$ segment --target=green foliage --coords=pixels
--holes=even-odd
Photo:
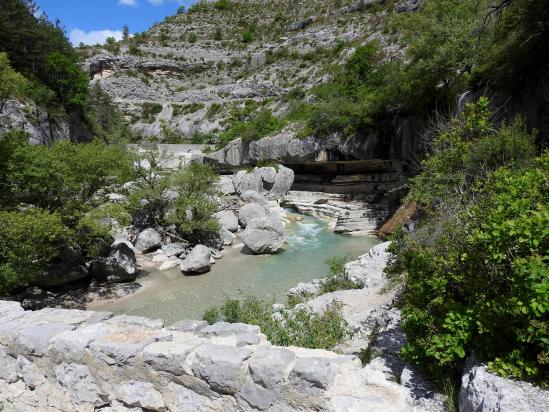
[[[489,120],[488,101],[482,98],[478,103],[467,106],[462,119],[452,120],[433,142],[433,154],[423,162],[424,171],[413,180],[409,198],[418,201],[424,219],[415,232],[408,234],[401,232],[396,236],[393,251],[396,255],[388,273],[402,273],[405,284],[403,295],[403,326],[407,336],[407,343],[403,350],[404,358],[432,371],[450,373],[459,370],[464,359],[472,352],[485,358],[497,373],[522,379],[534,379],[544,385],[549,384],[549,330],[547,320],[549,308],[549,158],[547,153],[535,160],[534,137],[527,133],[520,121],[495,127]]]
[[[278,118],[274,116],[270,110],[262,110],[258,112],[248,115],[244,117],[245,120],[235,120],[230,127],[220,135],[218,147],[223,147],[231,141],[238,138],[241,138],[246,141],[257,140],[279,130],[284,126],[284,122]]]
[[[233,3],[229,0],[217,0],[213,5],[216,10],[220,10],[221,11],[225,10],[229,10],[233,7]]]
[[[323,294],[341,290],[360,289],[362,286],[345,277],[344,274],[344,270],[345,264],[349,262],[350,258],[346,256],[334,257],[329,258],[324,262],[330,267],[330,272],[328,277],[324,279],[321,285],[321,289],[319,294]]]
[[[122,114],[119,109],[114,103],[110,97],[101,87],[98,82],[90,88],[86,105],[86,114],[95,136],[110,144],[125,142],[132,140],[132,134],[125,122]]]
[[[197,34],[194,32],[190,32],[188,35],[188,42],[192,44],[197,42],[198,38]]]
[[[255,35],[255,27],[253,26],[249,26],[242,32],[241,37],[241,41],[244,43],[250,43],[254,41]]]
[[[174,117],[180,116],[182,115],[194,113],[199,110],[203,109],[205,107],[204,103],[200,102],[193,102],[191,103],[182,105],[178,104],[172,104],[173,114]]]
[[[83,208],[85,203],[90,201],[95,194],[100,188],[113,184],[124,182],[132,175],[132,167],[130,158],[122,149],[116,146],[106,146],[97,141],[87,144],[76,144],[66,141],[57,141],[49,147],[26,144],[17,145],[11,154],[6,166],[6,177],[12,196],[11,201],[15,203],[28,203],[50,211],[61,211],[69,215],[75,211]]]
[[[76,226],[76,231],[78,235],[79,243],[87,257],[95,257],[100,256],[103,250],[103,245],[112,243],[112,236],[113,232],[131,224],[132,220],[131,216],[123,205],[114,203],[107,203],[91,210],[82,216],[79,220]]]
[[[0,113],[1,113],[7,100],[15,98],[22,98],[25,94],[25,89],[27,85],[26,79],[12,68],[6,53],[0,53]]]
[[[58,214],[38,209],[32,208],[25,211],[11,211],[0,210],[0,294],[11,293],[27,286],[42,273],[49,261],[58,256],[60,245],[71,244],[73,240],[73,234],[62,222],[61,218]]]
[[[161,104],[157,103],[149,103],[147,102],[142,104],[142,109],[141,120],[146,123],[152,123],[155,121],[156,115],[160,113],[161,112],[163,108]]]
[[[143,54],[141,50],[136,43],[132,42],[130,42],[129,46],[129,50],[128,50],[131,55],[140,56]]]
[[[207,111],[206,116],[209,119],[211,119],[216,115],[222,111],[223,107],[220,103],[217,103],[213,102],[209,107]]]
[[[282,320],[274,319],[272,312],[272,302],[265,302],[253,297],[246,297],[243,301],[227,298],[220,307],[210,309],[205,313],[203,318],[210,323],[221,321],[258,325],[271,343],[282,346],[297,346],[310,348],[331,349],[348,336],[348,328],[340,313],[340,306],[335,302],[322,313],[318,314],[306,309],[297,310],[292,313],[282,312]]]
[[[105,43],[105,49],[110,52],[114,54],[118,54],[120,51],[120,46],[114,37],[107,37]]]
[[[192,163],[172,176],[172,187],[179,194],[174,203],[174,208],[170,213],[168,218],[169,222],[175,224],[181,233],[197,235],[206,232],[213,232],[219,230],[219,224],[217,219],[212,215],[217,211],[218,207],[217,203],[213,197],[218,194],[217,182],[218,184],[218,177],[211,167],[208,165]]]
[[[46,57],[44,64],[44,72],[43,79],[45,84],[57,93],[58,98],[65,107],[83,107],[86,102],[88,87],[88,78],[76,63],[64,54],[57,52],[53,52]]]

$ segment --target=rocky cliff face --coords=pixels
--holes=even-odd
[[[377,40],[388,58],[400,52],[389,35],[384,33],[384,18],[387,6],[383,0],[330,0],[293,2],[289,1],[235,0],[228,9],[220,10],[211,3],[205,3],[196,11],[170,17],[141,36],[138,49],[123,45],[116,55],[101,49],[93,50],[95,54],[87,59],[85,65],[92,83],[99,83],[116,102],[131,123],[134,131],[145,136],[156,136],[172,130],[189,139],[198,132],[216,136],[225,129],[235,112],[251,100],[260,109],[269,109],[276,115],[285,113],[290,107],[284,96],[295,89],[304,92],[330,79],[326,69],[330,65],[343,63],[357,45],[366,41]],[[253,164],[262,159],[333,160],[384,158],[410,158],[417,145],[413,132],[417,120],[395,117],[387,120],[377,132],[349,139],[338,136],[325,140],[296,138],[296,129],[290,126],[271,138],[251,143],[237,143],[211,157],[215,161],[231,164]],[[420,2],[397,2],[395,9],[404,12],[415,10]],[[400,8],[403,3],[410,7]]]

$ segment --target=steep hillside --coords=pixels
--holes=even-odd
[[[270,113],[264,115],[266,122],[272,121],[271,113],[282,119],[293,96],[301,97],[314,86],[330,79],[330,66],[344,62],[351,55],[356,46],[367,41],[378,40],[387,60],[398,51],[385,24],[385,17],[395,9],[393,2],[337,0],[305,1],[244,1],[233,2],[198,3],[187,12],[167,18],[145,33],[137,35],[130,43],[124,42],[114,47],[115,54],[102,49],[86,49],[81,52],[95,55],[87,59],[86,66],[93,81],[98,83],[118,104],[132,124],[133,129],[144,136],[158,136],[159,140],[175,143],[182,138],[217,141],[221,132],[238,122],[249,118],[251,113],[265,111]],[[272,130],[280,129],[291,121],[273,125]],[[271,130],[259,131],[268,134]]]

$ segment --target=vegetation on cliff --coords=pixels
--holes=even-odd
[[[497,125],[492,122],[487,98],[482,98],[476,103],[467,105],[461,117],[452,119],[443,124],[431,145],[432,152],[423,163],[423,171],[413,179],[408,199],[420,204],[420,219],[415,231],[398,235],[393,246],[395,257],[389,270],[395,276],[400,275],[404,283],[403,298],[403,325],[407,335],[407,343],[403,350],[403,357],[426,369],[443,374],[459,373],[466,357],[472,355],[490,362],[490,367],[499,374],[520,379],[533,379],[545,385],[549,384],[549,325],[547,319],[549,308],[549,158],[547,152],[536,158],[535,136],[526,130],[521,120]]]

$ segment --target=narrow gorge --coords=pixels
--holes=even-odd
[[[202,0],[186,2],[142,0],[106,1],[91,13],[89,5],[45,0],[0,0],[0,411],[130,411],[541,412],[549,409],[549,166],[547,139],[549,135],[549,4],[548,0]],[[120,30],[74,30],[86,16],[95,25],[117,24]]]

